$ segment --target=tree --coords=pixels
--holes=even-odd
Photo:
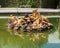
[[[57,6],[59,2],[59,0],[42,0],[42,7],[45,8],[57,8]]]

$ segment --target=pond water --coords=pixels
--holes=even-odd
[[[54,28],[50,30],[41,32],[39,34],[38,32],[36,33],[31,32],[30,34],[30,32],[28,33],[24,32],[26,33],[22,33],[18,35],[12,34],[8,32],[14,32],[12,31],[8,31],[6,27],[7,19],[0,19],[0,48],[60,48],[60,18],[50,18],[49,21],[53,24]]]

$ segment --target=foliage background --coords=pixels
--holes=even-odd
[[[60,0],[0,0],[0,5],[3,7],[20,7],[22,5],[30,5],[30,7],[35,8],[42,8],[40,7],[45,8],[57,8],[57,6],[60,7]]]

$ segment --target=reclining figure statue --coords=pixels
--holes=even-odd
[[[32,14],[26,14],[23,18],[19,19],[15,16],[11,15],[10,14],[10,18],[8,20],[7,26],[9,29],[20,30],[26,31],[29,30],[40,30],[38,31],[48,30],[52,28],[53,26],[44,15],[40,15],[39,11],[38,13],[37,10],[38,9],[34,9],[32,12]]]

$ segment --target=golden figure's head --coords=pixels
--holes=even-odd
[[[33,13],[37,13],[37,10],[39,9],[33,9],[32,13],[33,11]]]

